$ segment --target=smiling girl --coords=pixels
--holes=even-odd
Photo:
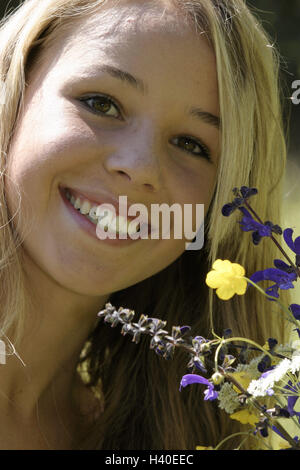
[[[235,423],[222,416],[212,403],[203,405],[196,389],[179,394],[179,381],[185,370],[179,353],[170,364],[156,357],[147,344],[134,345],[117,331],[97,322],[97,313],[107,302],[167,320],[168,326],[190,324],[196,334],[209,335],[209,308],[213,308],[216,331],[220,334],[228,326],[236,333],[264,342],[266,325],[265,304],[255,292],[225,304],[209,298],[204,279],[212,260],[224,257],[243,264],[249,273],[271,264],[275,252],[250,245],[249,238],[238,236],[236,219],[224,220],[219,213],[234,186],[256,186],[261,191],[255,205],[261,216],[278,222],[280,190],[286,155],[277,80],[278,57],[261,28],[242,0],[199,0],[194,2],[164,0],[26,0],[18,9],[4,20],[1,28],[0,74],[5,90],[5,101],[1,108],[0,147],[1,151],[0,234],[1,266],[1,325],[3,336],[14,343],[17,354],[8,356],[6,364],[1,366],[0,405],[0,448],[7,449],[192,449],[199,443],[211,445],[235,429]],[[186,251],[184,239],[100,240],[86,210],[102,203],[116,207],[120,195],[127,196],[128,204],[141,203],[149,210],[152,204],[204,204],[205,224],[205,245],[200,251]],[[77,373],[80,355],[89,371],[89,381],[86,385]]]

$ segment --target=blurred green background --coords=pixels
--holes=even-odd
[[[282,57],[281,78],[284,85],[285,121],[290,129],[288,142],[289,156],[293,161],[300,163],[300,104],[296,105],[292,103],[290,98],[293,93],[292,84],[294,80],[300,80],[300,0],[246,0],[246,3],[261,20],[265,28],[271,36],[272,40],[278,48]],[[4,15],[5,11],[10,11],[16,6],[23,2],[23,0],[0,0],[0,18]]]

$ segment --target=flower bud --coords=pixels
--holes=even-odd
[[[207,352],[210,352],[210,344],[205,342],[201,344],[200,349],[201,353],[203,354]]]
[[[224,377],[221,373],[217,372],[216,372],[212,375],[211,379],[214,385],[218,385],[222,383],[224,379]]]

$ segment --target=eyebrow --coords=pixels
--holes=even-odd
[[[100,66],[100,71],[108,74],[114,78],[116,78],[127,84],[128,84],[144,95],[147,93],[147,87],[144,82],[140,79],[135,77],[129,73],[125,71],[119,69],[113,66],[104,64]],[[189,114],[193,117],[198,119],[219,129],[221,126],[221,121],[219,117],[202,109],[198,107],[192,107]]]

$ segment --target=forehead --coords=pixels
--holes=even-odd
[[[104,45],[107,51],[110,47],[113,55],[115,45],[129,46],[129,36],[134,37],[145,33],[149,36],[172,36],[177,38],[190,37],[190,45],[196,46],[201,40],[202,46],[204,41],[207,45],[207,49],[210,49],[208,41],[204,32],[196,33],[195,28],[182,9],[175,8],[169,0],[109,0],[88,15],[81,18],[70,18],[63,26],[59,28],[50,40],[48,49],[52,49],[57,54],[58,50],[62,54],[68,52],[82,54]]]
[[[62,80],[71,83],[73,77],[90,78],[94,76],[96,81],[98,72],[97,66],[103,63],[109,64],[143,79],[147,83],[158,100],[164,98],[176,99],[176,103],[186,100],[195,101],[195,94],[202,90],[202,105],[212,112],[218,113],[218,91],[215,56],[205,35],[196,31],[182,12],[169,6],[169,2],[157,1],[129,0],[109,1],[84,18],[73,18],[54,35],[42,54],[41,65],[35,78],[47,76],[50,83],[57,83]]]
[[[86,33],[85,27],[88,25],[92,34],[101,38],[104,34],[117,35],[125,34],[129,31],[142,31],[146,32],[153,31],[161,31],[162,27],[167,32],[175,32],[179,35],[183,28],[191,30],[191,24],[188,20],[182,9],[176,8],[168,1],[158,0],[111,0],[105,2],[102,6],[96,9],[93,14],[78,20],[74,23],[74,33],[78,34]]]

